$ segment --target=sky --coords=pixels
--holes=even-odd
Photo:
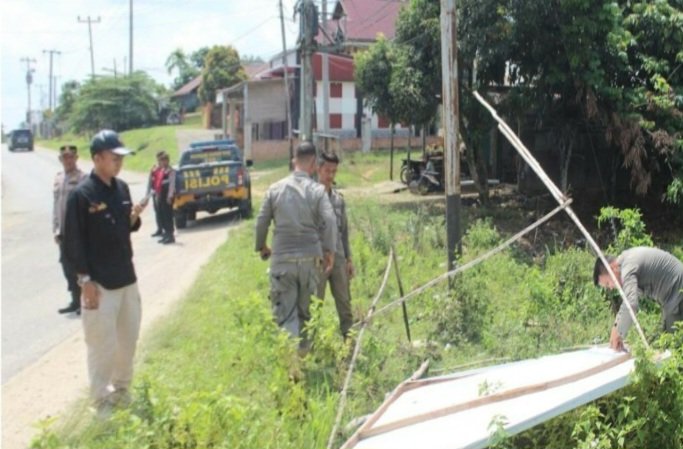
[[[78,16],[82,20],[100,18],[100,22],[92,24],[95,74],[112,74],[116,63],[117,72],[128,66],[129,38],[129,0],[1,0],[0,5],[1,117],[5,132],[15,128],[25,119],[28,103],[26,79],[27,66],[22,58],[35,59],[31,98],[32,110],[47,109],[49,102],[49,54],[43,50],[56,50],[62,53],[53,55],[53,74],[56,78],[58,95],[63,83],[70,80],[84,81],[91,73],[90,47],[87,23],[79,23]],[[181,47],[187,54],[204,46],[233,45],[241,55],[259,56],[266,61],[282,50],[278,0],[133,0],[134,47],[133,52],[134,70],[143,70],[158,81],[169,86],[175,74],[169,75],[165,68],[166,57],[174,50]],[[287,46],[293,48],[299,27],[293,18],[294,0],[283,0]]]

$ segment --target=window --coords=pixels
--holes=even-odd
[[[342,96],[342,83],[337,82],[333,82],[331,83],[330,84],[330,98],[341,98]]]
[[[331,113],[329,117],[330,128],[333,129],[341,129],[342,127],[342,114],[336,113]]]

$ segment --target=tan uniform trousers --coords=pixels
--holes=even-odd
[[[333,268],[329,275],[321,275],[322,279],[318,287],[318,292],[317,296],[324,300],[328,280],[334,300],[340,323],[340,329],[342,336],[346,337],[353,324],[353,319],[351,307],[350,284],[347,269],[347,259],[338,253],[335,256]]]
[[[310,319],[310,296],[316,292],[319,276],[320,258],[303,258],[298,259],[273,261],[270,268],[271,302],[273,314],[278,325],[286,330],[294,337],[300,337],[304,340],[306,339],[304,327]]]
[[[91,398],[97,402],[105,399],[112,391],[128,389],[133,375],[133,361],[141,323],[141,302],[137,282],[124,287],[113,290],[104,289],[99,283],[100,299],[98,309],[92,310],[82,308],[82,319],[87,349],[87,360],[90,382]]]

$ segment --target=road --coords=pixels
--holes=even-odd
[[[58,250],[51,236],[52,182],[55,174],[61,167],[54,151],[37,148],[35,152],[9,152],[4,144],[1,151],[2,173],[2,426],[2,448],[26,448],[35,421],[59,413],[72,402],[80,398],[87,383],[85,368],[85,351],[79,317],[58,315],[57,309],[67,304],[69,297],[58,260]],[[200,215],[197,221],[178,233],[175,245],[160,245],[149,236],[155,229],[152,207],[148,207],[142,214],[143,224],[141,231],[133,234],[134,259],[143,303],[143,333],[152,321],[166,313],[191,285],[201,266],[206,263],[213,252],[227,237],[229,228],[239,223],[234,214]],[[133,200],[143,198],[147,176],[123,171],[120,177],[129,183]],[[87,150],[81,153],[80,168],[90,171],[91,166]]]

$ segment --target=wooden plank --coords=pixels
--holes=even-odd
[[[411,377],[405,380],[394,389],[384,402],[366,421],[344,444],[340,449],[351,449],[361,440],[360,435],[375,424],[392,404],[399,398],[407,384],[423,376],[429,365],[429,361],[427,360],[415,371]]]

